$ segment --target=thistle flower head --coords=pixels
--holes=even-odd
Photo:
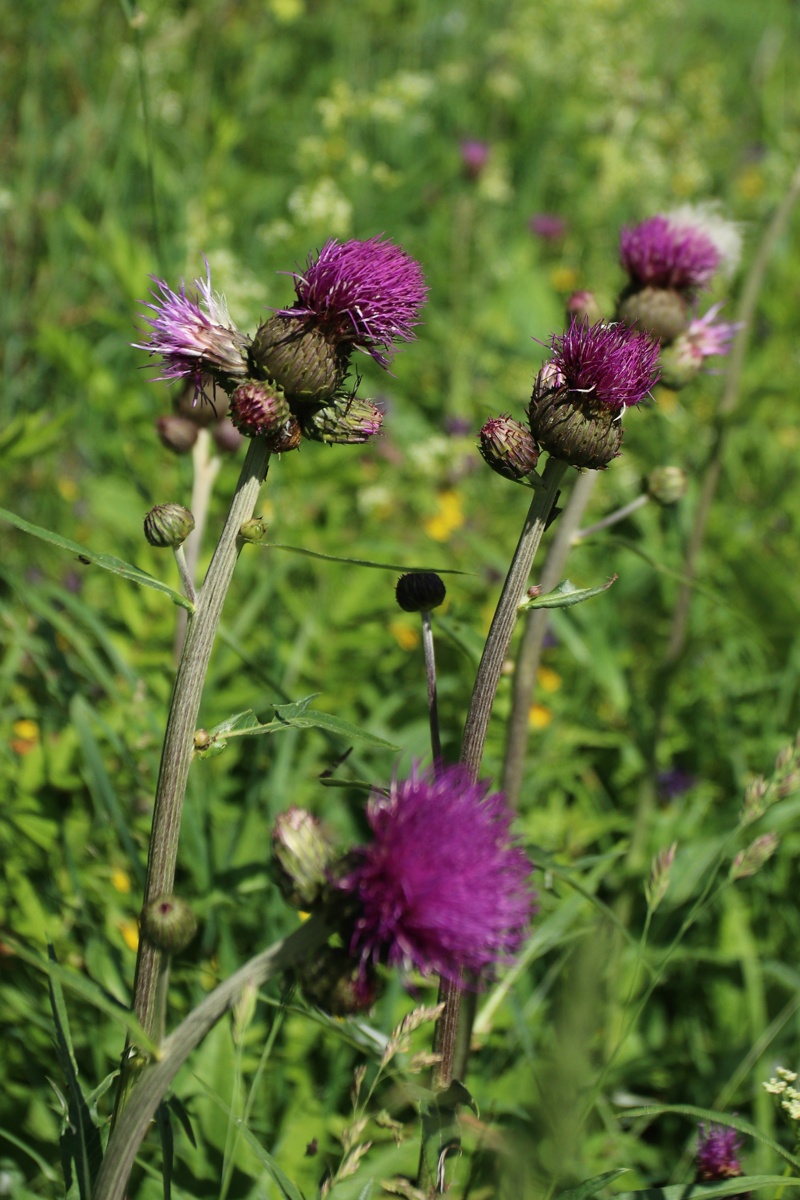
[[[553,334],[549,342],[553,353],[545,369],[558,388],[564,388],[577,398],[583,397],[618,412],[626,407],[638,404],[648,396],[657,379],[658,346],[645,334],[621,324],[598,322],[593,325],[573,319],[565,334]]]
[[[150,326],[148,341],[133,344],[135,348],[146,350],[152,356],[159,356],[162,373],[154,378],[169,381],[180,378],[189,378],[194,381],[197,392],[201,392],[201,375],[207,374],[224,387],[247,375],[248,341],[232,324],[224,297],[212,290],[210,268],[206,259],[207,278],[194,280],[198,300],[188,298],[183,280],[178,293],[173,292],[165,281],[152,277],[157,288],[151,291],[153,302],[140,302],[152,315],[143,316]]]
[[[709,1181],[720,1180],[737,1177],[744,1173],[738,1155],[743,1143],[736,1130],[712,1123],[708,1124],[700,1123],[699,1128],[699,1139],[695,1160],[698,1179]]]
[[[315,256],[310,256],[304,272],[294,274],[297,301],[291,309],[279,310],[278,315],[315,324],[335,343],[342,343],[369,353],[382,366],[388,366],[394,342],[414,340],[413,327],[418,323],[420,310],[427,297],[427,289],[420,265],[392,242],[379,236],[365,241],[353,240],[341,243],[332,237]]]
[[[702,318],[696,318],[690,321],[685,331],[661,351],[660,364],[663,383],[668,387],[678,390],[694,380],[701,373],[705,357],[727,355],[731,342],[742,323],[715,321],[722,304],[718,303],[711,307]]]
[[[691,293],[700,288],[707,286],[722,261],[722,252],[702,223],[693,223],[685,212],[673,216],[656,215],[631,228],[623,228],[620,237],[620,259],[633,284],[638,287],[651,286]]]
[[[349,952],[360,959],[364,969],[378,961],[456,978],[461,968],[477,973],[508,957],[519,947],[532,911],[532,895],[527,882],[532,866],[521,849],[513,845],[510,832],[511,815],[501,793],[490,794],[487,782],[472,783],[464,767],[455,765],[438,771],[414,769],[407,780],[393,783],[389,796],[373,795],[367,813],[374,841],[355,850],[352,869],[337,885],[357,906]]]

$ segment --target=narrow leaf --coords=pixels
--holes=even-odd
[[[341,563],[343,564],[402,573],[426,573],[465,575],[473,573],[450,568],[419,566],[391,563],[385,563],[326,554],[284,544],[272,543],[258,543],[262,548],[282,550],[321,560]]]
[[[169,1111],[167,1103],[162,1101],[157,1110],[155,1119],[159,1134],[162,1148],[161,1167],[164,1200],[171,1200],[171,1186],[174,1162],[174,1140]]]
[[[733,1195],[745,1195],[766,1187],[800,1187],[800,1178],[775,1175],[741,1176],[714,1183],[693,1183],[673,1185],[662,1188],[649,1188],[616,1194],[613,1200],[713,1200]]]
[[[753,1138],[771,1149],[800,1172],[800,1159],[769,1137],[748,1121],[737,1115],[705,1109],[690,1105],[649,1105],[641,1108],[630,1110],[624,1114],[626,1120],[644,1117],[653,1117],[668,1113],[688,1116],[699,1121],[712,1122],[732,1128]],[[744,1192],[746,1188],[740,1187],[738,1190]]]
[[[401,747],[336,716],[308,708],[308,704],[315,697],[311,696],[291,704],[275,706],[276,718],[262,725],[251,709],[235,714],[208,731],[212,739],[226,742],[232,738],[258,736],[282,732],[292,728],[318,728],[350,741],[358,741],[373,747],[397,752]]]
[[[610,588],[618,577],[615,573],[606,583],[590,588],[578,588],[567,579],[563,581],[551,592],[531,598],[520,605],[520,611],[526,611],[532,609],[569,607],[599,594]]]
[[[0,508],[0,519],[28,534],[71,553],[86,565],[93,564],[138,584],[160,592],[170,598],[173,603],[194,612],[194,605],[185,596],[138,568],[110,554],[99,554],[90,549],[43,528],[30,523],[4,508]]]
[[[588,1200],[610,1182],[627,1172],[628,1168],[619,1168],[601,1174],[586,1180],[576,1187],[558,1194],[557,1200]]]

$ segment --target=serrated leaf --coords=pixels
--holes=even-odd
[[[563,608],[578,604],[609,589],[618,578],[616,574],[605,583],[591,588],[578,588],[568,579],[561,582],[553,591],[533,598],[520,605],[520,611],[527,611],[533,609]]]
[[[619,1168],[601,1174],[586,1180],[576,1187],[558,1194],[556,1200],[588,1200],[592,1197],[607,1184],[627,1172],[628,1168]]]
[[[24,532],[41,540],[71,553],[86,565],[93,564],[138,584],[160,592],[170,598],[173,603],[194,612],[194,604],[180,593],[138,568],[110,554],[101,554],[50,531],[30,523],[4,508],[0,508],[0,518]]]

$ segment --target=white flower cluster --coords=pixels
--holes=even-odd
[[[800,1090],[792,1086],[798,1077],[798,1073],[779,1066],[776,1070],[776,1075],[762,1085],[768,1093],[781,1097],[781,1106],[787,1113],[791,1120],[800,1121]]]

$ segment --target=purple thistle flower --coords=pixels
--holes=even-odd
[[[207,278],[194,280],[200,302],[188,298],[183,280],[178,294],[173,292],[165,281],[151,276],[158,289],[150,291],[155,303],[140,301],[145,309],[151,310],[154,315],[144,315],[150,326],[148,341],[132,345],[160,357],[162,373],[154,378],[168,381],[186,377],[194,380],[197,394],[202,392],[201,376],[206,372],[224,386],[228,381],[247,377],[248,340],[237,331],[231,320],[224,297],[212,291],[209,263],[205,259]]]
[[[718,322],[714,320],[725,302],[721,302],[712,306],[702,318],[696,318],[691,321],[684,336],[694,356],[700,359],[711,356],[727,354],[736,332],[743,326],[743,322]]]
[[[692,292],[707,285],[722,261],[722,253],[714,239],[702,226],[701,222],[694,224],[685,216],[656,215],[631,228],[623,228],[620,237],[620,257],[622,265],[635,285],[641,287],[650,286],[686,292]]]
[[[291,309],[278,310],[278,316],[306,320],[316,325],[336,343],[343,343],[368,353],[383,367],[389,366],[393,342],[414,340],[413,326],[418,323],[419,311],[427,298],[427,287],[419,264],[390,241],[379,236],[365,241],[352,240],[344,243],[329,239],[315,258],[310,256],[304,273],[294,273],[297,302]]]
[[[477,139],[465,139],[460,142],[460,156],[466,175],[473,180],[479,177],[488,160],[490,153],[489,145],[485,142]]]
[[[464,766],[456,765],[439,770],[414,768],[405,782],[393,782],[389,796],[374,794],[366,810],[374,838],[369,845],[355,849],[353,869],[337,886],[359,905],[349,950],[360,959],[363,970],[376,961],[456,978],[460,969],[478,973],[509,956],[521,945],[534,903],[527,881],[532,867],[522,849],[513,845],[510,829],[511,814],[501,793],[489,794],[488,782],[472,783]]]
[[[531,233],[546,242],[553,242],[561,240],[565,236],[567,229],[567,222],[561,217],[556,214],[548,213],[536,213],[529,218],[528,225]]]
[[[738,1155],[743,1143],[736,1130],[712,1123],[708,1125],[700,1123],[698,1128],[699,1140],[695,1160],[698,1179],[706,1181],[721,1180],[740,1176],[744,1173]]]
[[[657,367],[659,348],[646,334],[621,324],[598,322],[593,325],[572,318],[567,333],[551,335],[550,343],[553,354],[540,373],[545,388],[562,388],[592,402],[598,402],[616,411],[639,403],[647,397],[658,378]]]

